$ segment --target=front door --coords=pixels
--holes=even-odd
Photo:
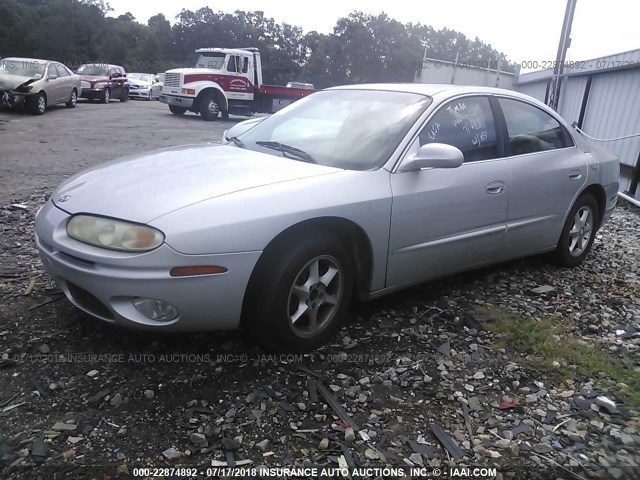
[[[510,185],[509,164],[502,154],[502,144],[496,129],[491,105],[487,97],[476,96],[457,99],[441,106],[428,122],[416,140],[408,156],[414,155],[420,145],[428,143],[446,143],[461,149],[466,159],[461,167],[450,169],[430,169],[390,174],[393,199],[386,286],[390,287],[422,281],[495,261],[504,235]]]

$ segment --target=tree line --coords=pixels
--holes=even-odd
[[[142,24],[129,13],[115,17],[108,15],[113,11],[104,0],[0,0],[0,57],[15,56],[52,59],[63,62],[74,69],[82,63],[93,62],[120,64],[128,71],[155,73],[178,67],[189,67],[195,64],[195,49],[203,47],[258,47],[262,54],[264,82],[274,84],[283,84],[289,81],[309,82],[320,88],[342,84],[373,82],[412,82],[421,69],[423,55],[440,60],[490,64],[495,69],[500,58],[500,69],[514,72],[514,65],[504,60],[504,55],[479,39],[469,39],[462,33],[445,28],[438,31],[427,24],[399,22],[382,13],[377,15],[355,12],[337,20],[333,33],[325,34],[314,31],[306,33],[298,26],[277,22],[260,11],[248,12],[238,10],[232,13],[216,12],[206,6],[194,11],[183,9],[172,24],[161,12]]]

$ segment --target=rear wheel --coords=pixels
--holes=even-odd
[[[344,319],[353,292],[354,266],[348,252],[337,238],[329,233],[308,238],[298,237],[283,241],[265,251],[252,275],[243,311],[243,324],[258,342],[268,347],[289,351],[310,351],[326,343],[335,333]]]
[[[28,108],[33,115],[41,115],[45,113],[47,106],[47,102],[46,95],[41,91],[39,94],[30,98],[29,101]]]
[[[574,267],[580,264],[590,251],[595,235],[599,221],[598,214],[598,207],[595,199],[592,195],[587,193],[582,195],[578,198],[570,212],[563,229],[561,236],[554,254],[556,262],[563,266]]]
[[[200,113],[203,119],[207,121],[211,121],[216,120],[218,116],[220,111],[220,107],[217,96],[214,92],[210,92],[203,96],[200,102]]]
[[[65,105],[68,108],[75,108],[77,103],[77,93],[75,89],[73,89],[71,94],[70,99]]]
[[[183,115],[186,113],[187,109],[183,107],[173,106],[175,105],[169,105],[169,108],[172,114],[180,116]]]

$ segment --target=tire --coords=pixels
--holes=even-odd
[[[169,108],[172,114],[173,113],[175,115],[181,116],[185,114],[187,110],[186,108],[182,107],[175,106],[173,105],[169,105]]]
[[[28,108],[30,112],[34,115],[42,115],[45,113],[47,106],[47,102],[46,95],[41,91],[39,94],[30,98]]]
[[[354,277],[354,265],[349,253],[337,238],[329,233],[307,237],[285,237],[275,245],[268,247],[256,266],[250,280],[243,308],[243,326],[257,342],[271,349],[302,352],[314,350],[327,342],[339,328],[345,317],[353,293]],[[331,278],[325,276],[333,271]],[[311,280],[315,274],[316,281]]]
[[[99,100],[100,98],[100,102],[103,103],[107,104],[110,102],[111,96],[110,89],[106,88],[105,88],[101,94]]]
[[[200,102],[200,106],[199,111],[203,119],[207,121],[212,121],[216,120],[219,114],[220,110],[220,106],[218,101],[217,96],[214,92],[209,92],[203,96]]]
[[[129,100],[128,94],[129,96],[129,91],[128,89],[124,89],[121,94],[119,99],[121,103],[122,102],[125,102]]]
[[[599,211],[597,203],[594,197],[587,193],[582,195],[577,199],[568,216],[554,254],[554,259],[559,265],[567,267],[574,267],[580,265],[588,254],[591,248],[599,223]]]
[[[73,89],[69,101],[65,103],[65,106],[68,108],[75,108],[77,103],[77,93],[75,89]]]

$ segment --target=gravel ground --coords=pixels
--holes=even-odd
[[[129,477],[135,467],[196,466],[203,477],[207,466],[234,465],[249,467],[311,464],[337,466],[407,466],[441,468],[443,478],[454,478],[449,467],[476,466],[498,468],[498,478],[640,478],[640,414],[616,382],[604,375],[556,375],[529,367],[530,355],[503,344],[492,326],[497,311],[514,317],[551,318],[560,325],[568,325],[570,338],[604,349],[612,360],[638,370],[640,337],[639,212],[621,204],[608,225],[600,231],[586,263],[573,270],[558,269],[537,257],[444,279],[352,308],[347,324],[331,344],[310,355],[288,356],[261,350],[240,333],[167,335],[119,330],[94,321],[71,306],[41,268],[32,240],[33,215],[61,178],[89,165],[129,152],[215,139],[227,125],[171,116],[158,103],[116,102],[109,106],[80,104],[75,112],[57,108],[43,117],[0,113],[0,136],[15,139],[3,144],[0,203],[0,477],[7,478],[63,477],[67,473],[75,478]],[[60,131],[78,132],[72,141]],[[556,367],[571,372],[572,363]]]

